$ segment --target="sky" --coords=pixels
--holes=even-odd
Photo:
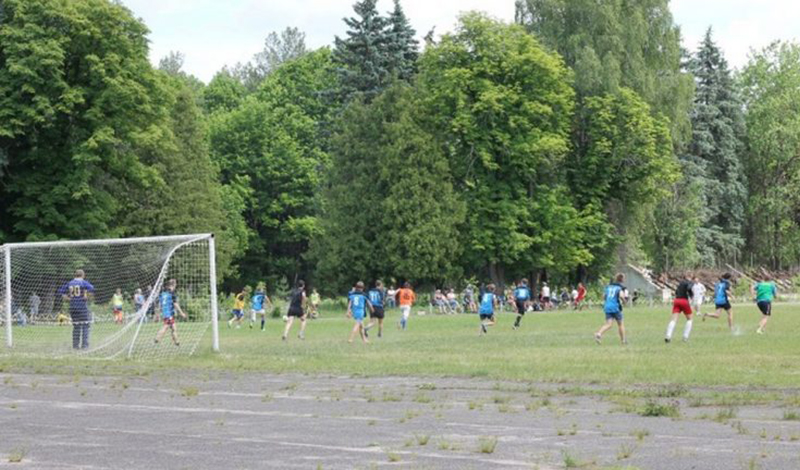
[[[184,70],[207,83],[222,66],[248,61],[262,49],[264,39],[270,32],[283,30],[287,26],[297,27],[306,34],[306,46],[314,48],[332,44],[335,35],[343,36],[347,28],[341,18],[353,16],[352,6],[354,0],[123,0],[121,1],[150,27],[151,59],[155,64],[172,50],[185,54]],[[713,28],[716,40],[733,66],[740,67],[746,63],[751,48],[761,49],[777,39],[800,40],[800,0],[671,0],[671,7],[676,23],[681,26],[685,46],[693,51],[709,26]],[[407,15],[421,38],[435,26],[437,35],[452,30],[460,12],[475,10],[483,11],[498,19],[513,21],[514,0],[401,0]],[[378,8],[385,13],[392,8],[392,0],[379,0]]]

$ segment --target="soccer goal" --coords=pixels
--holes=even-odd
[[[200,234],[141,238],[6,244],[0,247],[0,321],[5,333],[5,347],[0,347],[0,354],[26,354],[53,357],[73,355],[107,359],[119,358],[152,359],[174,356],[192,355],[206,341],[216,352],[219,348],[214,235]],[[160,341],[155,341],[161,331]]]

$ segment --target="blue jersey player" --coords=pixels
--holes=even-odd
[[[373,307],[364,292],[364,283],[360,281],[355,284],[355,289],[349,293],[348,311],[347,313],[349,317],[354,319],[354,326],[349,338],[348,342],[352,343],[356,334],[359,333],[364,343],[369,342],[365,333],[363,322],[365,318],[367,307],[372,313]]]
[[[368,292],[368,298],[372,307],[370,315],[370,323],[365,328],[365,335],[368,336],[368,331],[375,326],[377,319],[378,331],[378,338],[382,337],[383,323],[385,316],[384,304],[386,297],[386,292],[382,282],[379,280],[375,282],[375,287]]]
[[[251,310],[250,323],[250,328],[252,329],[255,322],[257,314],[261,316],[261,331],[265,331],[266,306],[272,307],[272,303],[266,293],[266,289],[265,284],[261,283],[256,286],[256,289],[250,301]]]
[[[606,321],[604,325],[599,329],[595,335],[595,341],[600,344],[602,336],[606,331],[612,327],[615,320],[618,326],[619,334],[622,344],[627,344],[623,318],[623,305],[627,298],[627,291],[623,283],[625,279],[624,274],[617,274],[614,281],[605,288],[604,295],[604,310]]]
[[[715,285],[714,291],[715,313],[711,314],[703,314],[702,318],[703,322],[707,316],[716,319],[720,318],[722,310],[727,313],[729,329],[733,330],[733,314],[732,307],[730,302],[733,298],[731,281],[732,275],[729,273],[725,273]]]
[[[89,301],[91,296],[94,292],[94,288],[92,284],[84,279],[86,275],[82,269],[76,270],[74,279],[65,284],[58,290],[58,294],[62,296],[65,301],[69,302],[69,313],[73,326],[73,349],[87,349],[89,345],[89,335],[91,320],[91,314],[89,310]]]
[[[488,332],[487,327],[492,326],[496,324],[494,313],[494,311],[500,301],[495,293],[495,284],[489,284],[481,295],[479,301],[480,335],[484,335]]]
[[[180,345],[178,339],[175,321],[175,313],[180,314],[183,319],[187,318],[186,314],[181,309],[176,291],[177,283],[175,279],[170,279],[166,284],[164,291],[159,295],[159,302],[163,324],[162,328],[158,332],[154,342],[158,344],[168,328],[171,332],[172,341],[176,347]]]
[[[519,328],[521,320],[525,313],[532,299],[531,291],[528,286],[528,279],[522,279],[518,284],[514,290],[514,299],[517,311],[517,316],[513,328],[515,330]]]

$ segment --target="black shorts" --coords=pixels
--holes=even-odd
[[[526,311],[526,300],[522,300],[516,299],[518,300],[515,300],[518,315],[524,315]]]
[[[370,314],[370,318],[383,319],[385,316],[385,312],[383,307],[373,307],[373,311]]]
[[[291,308],[288,311],[288,316],[293,317],[302,317],[306,314],[305,313],[302,308],[299,309]]]
[[[723,309],[728,311],[732,309],[730,302],[727,302],[723,304],[716,303],[718,304],[715,304],[717,310],[718,309]]]
[[[493,312],[492,314],[480,314],[480,319],[481,321],[486,320],[493,320],[494,316]]]
[[[757,305],[762,314],[766,316],[770,316],[771,314],[771,302],[767,301],[759,301],[761,302],[757,302]]]

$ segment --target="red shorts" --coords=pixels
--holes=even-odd
[[[169,326],[173,326],[175,322],[175,318],[174,317],[170,317],[168,318],[164,318],[163,320],[163,324]]]
[[[682,313],[687,317],[692,315],[692,310],[688,299],[676,298],[673,303],[673,307],[672,314]]]

